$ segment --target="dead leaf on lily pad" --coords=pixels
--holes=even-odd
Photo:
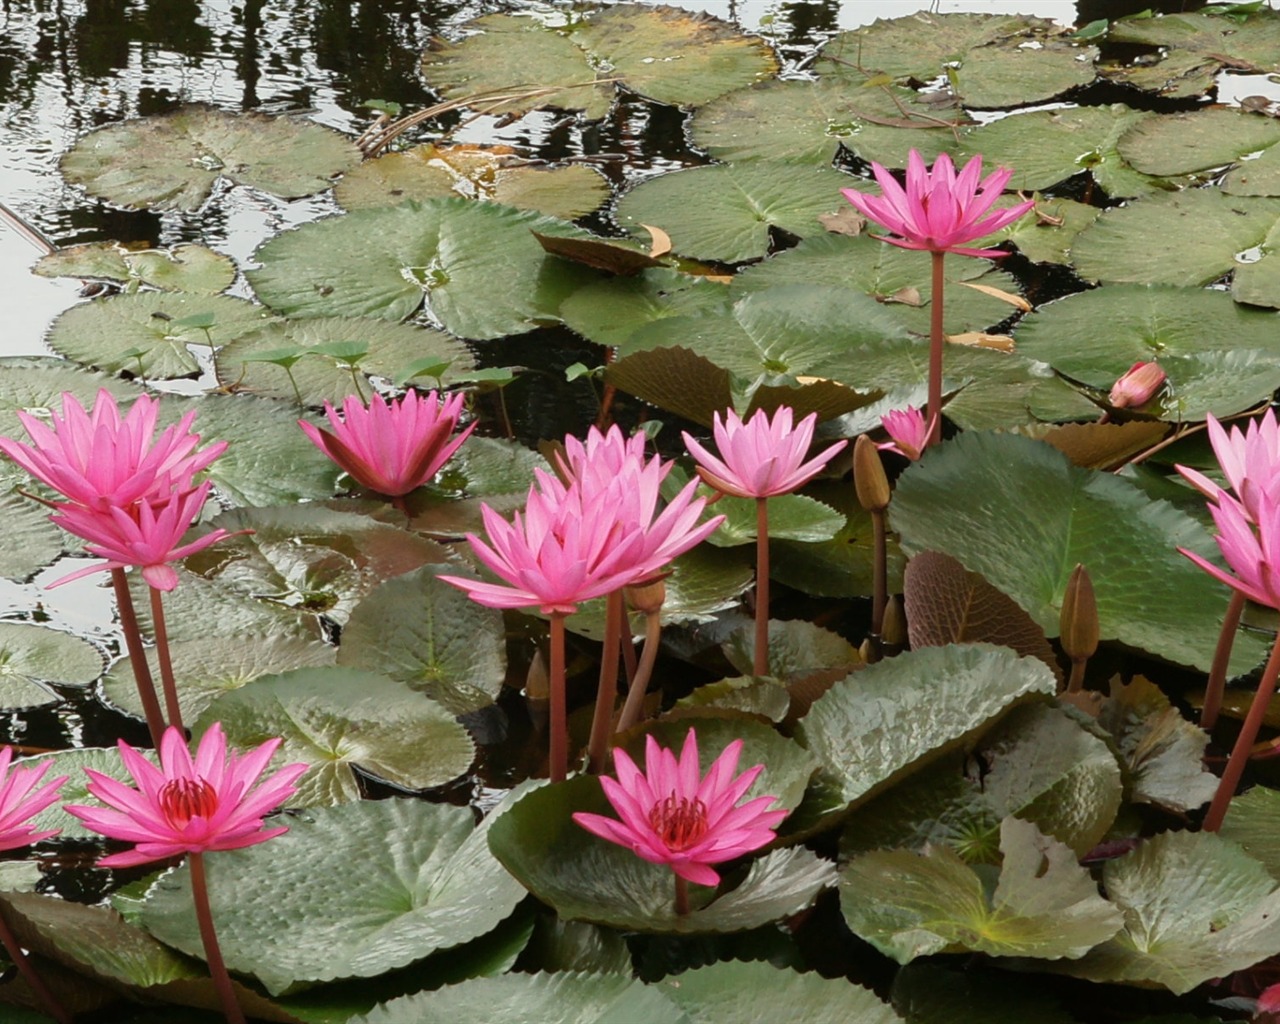
[[[1151,447],[1163,438],[1169,429],[1169,424],[1154,420],[1136,420],[1125,423],[1074,423],[1057,426],[1044,433],[1041,439],[1066,454],[1075,465],[1090,469],[1110,469],[1126,461],[1132,456]]]
[[[866,224],[866,219],[851,206],[835,212],[818,215],[818,222],[829,232],[854,237],[862,234]]]
[[[1002,352],[1011,353],[1015,350],[1015,343],[1013,338],[1007,335],[1000,335],[977,331],[970,331],[946,336],[950,343],[967,346],[991,349]]]
[[[968,281],[960,281],[961,285],[981,292],[1008,304],[1024,312],[1029,312],[1033,306],[1022,296],[987,285]]]

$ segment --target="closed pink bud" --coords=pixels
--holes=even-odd
[[[1167,376],[1158,363],[1138,361],[1117,380],[1109,393],[1108,400],[1114,408],[1126,408],[1143,406],[1155,396],[1165,384]]]

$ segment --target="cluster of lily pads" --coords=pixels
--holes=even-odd
[[[162,421],[197,413],[200,433],[228,447],[205,471],[222,509],[194,529],[227,534],[184,560],[164,608],[178,702],[194,743],[216,727],[242,751],[280,737],[276,764],[306,764],[271,842],[209,857],[207,886],[236,997],[252,1018],[291,1022],[856,1020],[876,1024],[1092,1024],[1105,1003],[1123,1020],[1172,1023],[1247,1017],[1280,949],[1280,803],[1263,757],[1217,833],[1195,829],[1216,784],[1192,709],[1212,663],[1229,591],[1178,551],[1218,559],[1203,496],[1170,472],[1171,463],[1214,467],[1201,425],[1260,412],[1280,386],[1280,273],[1271,250],[1280,220],[1280,119],[1273,103],[1220,107],[1202,99],[1223,70],[1280,73],[1280,14],[1256,5],[1121,20],[1077,32],[1029,16],[919,14],[835,35],[802,78],[780,79],[771,48],[722,21],[669,7],[619,5],[488,15],[423,55],[424,79],[459,108],[515,117],[545,107],[606,119],[620,89],[689,109],[689,137],[713,162],[650,176],[619,193],[589,165],[537,166],[515,151],[435,140],[366,159],[356,141],[306,122],[193,107],[91,131],[63,158],[63,175],[111,204],[197,212],[219,182],[297,198],[331,188],[345,212],[270,238],[243,272],[201,245],[141,253],[103,242],[46,256],[37,272],[117,282],[120,292],[72,307],[49,330],[54,357],[0,360],[0,435],[20,434],[18,418],[106,392],[125,404],[189,376],[218,384],[200,397],[164,396]],[[891,455],[888,509],[863,509],[843,462],[797,493],[769,498],[767,662],[762,673],[748,607],[760,522],[751,497],[724,496],[704,512],[725,521],[671,566],[660,614],[665,644],[646,721],[613,739],[638,764],[647,745],[679,750],[693,724],[703,771],[737,742],[742,766],[765,765],[749,792],[787,813],[773,841],[673,907],[670,872],[576,825],[614,813],[596,776],[545,783],[543,617],[481,606],[440,578],[472,571],[464,535],[483,528],[482,504],[508,517],[554,460],[505,436],[492,393],[522,370],[482,368],[487,342],[514,337],[534,351],[570,330],[600,347],[588,375],[646,412],[657,449],[682,456],[678,427],[705,432],[724,412],[817,414],[819,444],[881,431],[881,417],[926,402],[933,286],[930,254],[883,245],[839,193],[878,191],[864,167],[906,168],[910,152],[1009,166],[1031,212],[975,245],[1008,249],[1004,263],[953,257],[946,263],[944,439],[911,462]],[[82,872],[98,852],[81,822],[51,805],[32,824],[61,834],[3,872],[0,912],[73,1012],[116,1014],[124,1001],[216,1008],[185,866],[136,879],[93,906],[37,892],[39,857]],[[432,481],[390,502],[355,485],[295,425],[332,405],[417,388],[466,392],[480,426]],[[89,642],[37,624],[1,623],[0,699],[11,709],[39,707],[86,686],[123,713],[143,717],[130,658],[109,666]],[[19,467],[1,463],[4,574],[27,579],[69,551]],[[602,598],[567,616],[570,748],[585,747],[606,614]],[[1088,569],[1102,646],[1064,700],[1068,662],[1076,565]],[[39,754],[65,776],[62,801],[92,806],[82,767],[127,781],[114,747]],[[1136,362],[1160,366],[1163,388],[1141,404],[1109,402],[1112,387]],[[1235,638],[1230,675],[1257,667],[1271,637],[1248,628]],[[1212,738],[1227,746],[1251,693],[1230,689]],[[879,571],[895,599],[873,644],[863,644]],[[686,458],[663,481],[670,500],[694,472]],[[888,518],[888,559],[878,564],[876,513]],[[1044,302],[1036,290],[1051,277],[1069,294]],[[573,222],[589,215],[618,229],[604,236]],[[0,998],[29,1002],[24,981],[11,981]]]

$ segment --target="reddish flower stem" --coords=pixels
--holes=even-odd
[[[567,775],[568,761],[565,648],[566,639],[565,615],[561,613],[553,613],[550,617],[550,781],[555,782],[564,781]]]
[[[656,659],[660,643],[661,623],[661,612],[646,613],[646,637],[639,665],[632,680],[618,725],[618,731],[621,732],[634,726],[640,719],[644,698]]]
[[[1208,679],[1205,698],[1200,717],[1200,727],[1207,731],[1212,729],[1216,723],[1224,695],[1229,659],[1233,648],[1235,635],[1240,623],[1246,600],[1241,592],[1233,589],[1224,617]]]
[[[149,587],[151,611],[166,711],[168,716],[168,724],[185,731],[176,686],[176,681],[172,663],[162,598],[162,592],[155,588]]]
[[[925,443],[925,448],[939,442],[941,438],[942,378],[945,340],[943,320],[944,267],[945,251],[933,251],[932,257],[931,326],[928,372],[927,410],[926,415],[930,431]]]
[[[884,509],[875,509],[870,512],[873,528],[873,597],[871,621],[871,635],[878,644],[882,635],[887,596],[887,536],[886,517]]]
[[[608,752],[613,717],[616,701],[620,650],[625,610],[624,594],[621,588],[607,595],[606,602],[605,628],[598,688],[590,738],[588,744],[588,770],[595,775],[605,770],[605,758]]]
[[[246,1017],[239,1004],[216,937],[209,900],[206,875],[202,852],[191,852],[188,859],[190,870],[194,907],[204,949],[213,982],[222,1003],[224,1015],[229,1024],[246,1024]]]
[[[158,751],[166,727],[147,659],[125,572],[122,568],[111,569],[111,574],[120,620],[136,683],[153,745]]]
[[[757,520],[757,560],[753,662],[753,674],[757,676],[767,675],[769,670],[768,653],[769,581],[769,552],[767,498],[756,498]]]
[[[1258,685],[1258,688],[1214,796],[1202,827],[1205,832],[1215,832],[1220,829],[1249,757],[1276,687],[1277,677],[1280,673],[1280,634],[1278,634]]]
[[[677,915],[684,916],[690,913],[689,890],[687,880],[675,874],[675,911]]]
[[[2,913],[0,913],[0,940],[9,956],[39,1000],[44,1010],[60,1024],[72,1024],[73,1017],[62,1005],[45,984],[16,937]]]

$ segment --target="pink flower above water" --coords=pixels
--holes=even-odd
[[[651,735],[646,738],[645,772],[641,772],[623,749],[613,749],[617,780],[600,777],[605,794],[621,820],[584,812],[574,813],[573,820],[597,836],[626,847],[645,860],[669,866],[677,876],[700,885],[717,886],[721,877],[711,866],[753,851],[774,839],[776,826],[786,817],[787,811],[769,809],[777,798],[765,795],[738,805],[765,767],[758,764],[739,775],[735,775],[743,741],[733,740],[717,758],[705,777],[701,776],[696,731],[690,727],[678,761],[670,750],[660,747]]]
[[[881,240],[904,248],[985,257],[1006,256],[1001,250],[964,248],[964,243],[986,236],[1016,221],[1033,207],[1033,201],[1024,201],[1006,209],[991,211],[1012,176],[1012,170],[1001,168],[982,178],[982,156],[975,156],[957,173],[949,156],[940,154],[930,171],[919,152],[913,149],[909,154],[905,190],[888,170],[874,161],[871,169],[881,188],[881,196],[873,196],[849,188],[841,192],[862,215],[900,237],[881,236]]]
[[[1280,610],[1280,506],[1265,495],[1257,496],[1253,510],[1257,517],[1257,526],[1251,519],[1243,504],[1223,491],[1219,491],[1217,500],[1208,505],[1219,532],[1215,539],[1224,558],[1235,575],[1224,571],[1196,553],[1183,548],[1177,549],[1207,572],[1253,601]]]
[[[1260,522],[1257,505],[1259,498],[1264,496],[1274,505],[1280,505],[1280,426],[1272,409],[1268,409],[1265,415],[1250,422],[1244,431],[1234,424],[1228,432],[1212,414],[1207,419],[1208,433],[1214,452],[1231,488],[1242,503],[1246,512],[1253,521]],[[1217,501],[1223,489],[1203,474],[1189,467],[1178,465],[1176,470],[1211,501]]]
[[[698,473],[708,485],[728,495],[750,498],[764,498],[791,492],[802,486],[824,468],[827,463],[847,445],[847,441],[838,441],[809,461],[804,461],[812,440],[817,417],[812,413],[793,427],[793,411],[782,405],[775,411],[772,422],[763,410],[758,410],[745,424],[733,409],[727,412],[723,421],[719,413],[714,416],[713,430],[718,456],[712,454],[686,432],[682,435],[689,452],[698,464]]]
[[[626,438],[616,424],[603,433],[594,426],[590,427],[585,442],[573,436],[565,437],[563,455],[557,454],[555,461],[557,471],[565,481],[576,481],[590,491],[603,489],[629,470],[642,471],[646,464],[645,453],[645,436],[640,432]],[[662,466],[661,474],[664,478],[671,468],[669,463]]]
[[[324,406],[333,430],[329,432],[300,419],[299,425],[311,440],[362,487],[390,497],[402,497],[430,480],[457,450],[475,428],[474,422],[453,438],[462,410],[464,397],[460,392],[441,401],[434,390],[424,397],[411,390],[405,396],[389,403],[376,393],[368,406],[352,395],[343,402],[341,419],[330,402]]]
[[[193,760],[179,729],[167,728],[160,747],[160,768],[152,764],[122,740],[118,745],[123,764],[137,785],[135,789],[92,769],[84,769],[90,780],[88,792],[108,806],[67,805],[66,810],[82,820],[87,827],[111,839],[135,843],[135,849],[104,857],[98,864],[108,867],[128,867],[189,853],[236,849],[254,845],[286,832],[287,827],[264,828],[263,818],[295,792],[297,779],[307,769],[305,764],[290,764],[264,780],[261,775],[282,740],[273,738],[243,755],[228,753],[220,723],[214,723],[203,735]]]
[[[60,829],[36,830],[29,820],[58,801],[60,796],[59,790],[68,777],[62,775],[44,782],[44,777],[52,766],[52,761],[47,760],[33,767],[19,765],[11,767],[13,748],[6,745],[0,752],[0,851],[20,848],[58,834]]]
[[[1138,361],[1124,374],[1118,379],[1109,392],[1108,403],[1115,408],[1136,408],[1144,405],[1154,397],[1164,386],[1167,376],[1158,363]]]
[[[892,439],[888,442],[879,443],[877,448],[898,453],[913,461],[918,460],[927,445],[930,431],[922,411],[912,405],[902,410],[894,410],[881,416],[881,424]]]
[[[190,488],[193,476],[204,469],[226,449],[227,442],[218,442],[196,451],[201,435],[190,432],[196,413],[191,411],[155,436],[159,403],[144,394],[136,399],[123,419],[114,395],[100,389],[91,411],[86,411],[71,393],[62,393],[62,414],[50,411],[50,425],[22,410],[16,414],[33,442],[31,446],[7,437],[0,437],[0,451],[72,503],[101,511],[111,507],[124,507],[141,500],[167,497],[172,490]]]

